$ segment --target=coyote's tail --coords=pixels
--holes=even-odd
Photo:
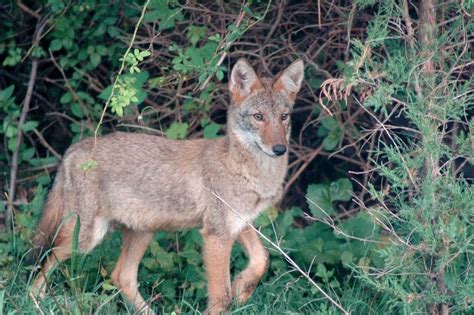
[[[32,241],[33,245],[33,257],[37,262],[41,257],[42,253],[51,246],[56,232],[62,219],[63,213],[63,187],[64,177],[62,169],[61,167],[57,174],[55,182],[52,189],[49,194],[47,201],[44,207],[43,213],[35,232],[36,234]]]

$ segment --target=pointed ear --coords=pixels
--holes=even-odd
[[[302,81],[304,77],[304,65],[303,60],[299,59],[295,61],[282,72],[275,82],[273,86],[274,90],[278,91],[282,91],[291,101],[295,100],[297,94],[301,87]]]
[[[252,67],[245,59],[241,58],[237,62],[233,67],[229,81],[229,88],[232,98],[234,102],[239,102],[243,100],[251,94],[254,90],[259,89],[263,87],[260,81]]]

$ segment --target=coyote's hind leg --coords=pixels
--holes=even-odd
[[[46,293],[46,279],[50,271],[59,263],[71,257],[72,244],[72,240],[74,228],[76,220],[76,216],[70,218],[61,226],[59,231],[54,241],[54,246],[51,251],[48,255],[45,262],[42,264],[41,269],[33,285],[36,294],[43,298],[45,297]]]
[[[138,290],[138,286],[137,277],[139,264],[152,238],[153,233],[136,231],[124,228],[122,232],[122,236],[123,242],[121,252],[115,268],[111,275],[112,280],[129,302],[133,303],[138,311],[150,314],[154,314],[153,312],[141,295]]]

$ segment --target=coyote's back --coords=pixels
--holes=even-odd
[[[233,69],[229,81],[232,102],[228,114],[228,130],[226,136],[212,140],[171,140],[156,136],[128,133],[116,133],[95,139],[86,139],[72,146],[66,153],[45,207],[35,240],[38,246],[53,244],[53,252],[43,264],[42,271],[35,282],[36,288],[44,297],[46,274],[56,263],[70,257],[73,233],[77,218],[80,217],[79,249],[83,252],[89,251],[99,244],[112,224],[122,227],[123,241],[121,254],[111,277],[124,296],[139,309],[152,312],[138,291],[137,277],[138,265],[155,230],[175,230],[200,227],[204,242],[204,258],[208,279],[208,311],[214,315],[229,307],[233,298],[244,303],[250,296],[267,267],[267,254],[250,223],[261,211],[280,200],[288,161],[289,115],[303,78],[303,64],[300,60],[293,63],[275,79],[259,79],[250,65],[240,59]],[[235,239],[239,240],[250,259],[249,266],[230,284],[229,263],[230,250]],[[86,170],[82,166],[87,162],[93,166]]]

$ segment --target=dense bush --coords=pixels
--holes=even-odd
[[[472,267],[474,199],[472,187],[474,138],[473,112],[472,1],[329,1],[185,2],[160,0],[127,2],[103,0],[74,1],[50,0],[43,3],[16,1],[0,5],[0,114],[1,118],[0,169],[4,194],[0,239],[0,308],[8,312],[134,312],[120,297],[110,278],[121,241],[115,232],[97,250],[61,265],[53,277],[49,297],[42,302],[27,294],[35,266],[25,263],[32,234],[56,169],[66,148],[80,139],[117,130],[161,135],[171,138],[215,138],[225,133],[225,111],[229,103],[225,81],[231,65],[240,57],[246,57],[262,75],[276,73],[298,57],[306,63],[305,81],[293,114],[291,161],[284,199],[278,207],[269,209],[255,223],[273,244],[266,242],[271,252],[271,268],[248,305],[234,307],[241,313],[340,313],[338,305],[353,314],[380,313],[472,313],[474,280]],[[140,267],[141,292],[162,312],[194,312],[205,308],[206,283],[200,255],[201,240],[198,230],[176,233],[157,233]],[[233,273],[245,267],[246,257],[237,245],[232,255]],[[335,300],[328,301],[317,285]],[[293,262],[306,273],[297,272]]]

